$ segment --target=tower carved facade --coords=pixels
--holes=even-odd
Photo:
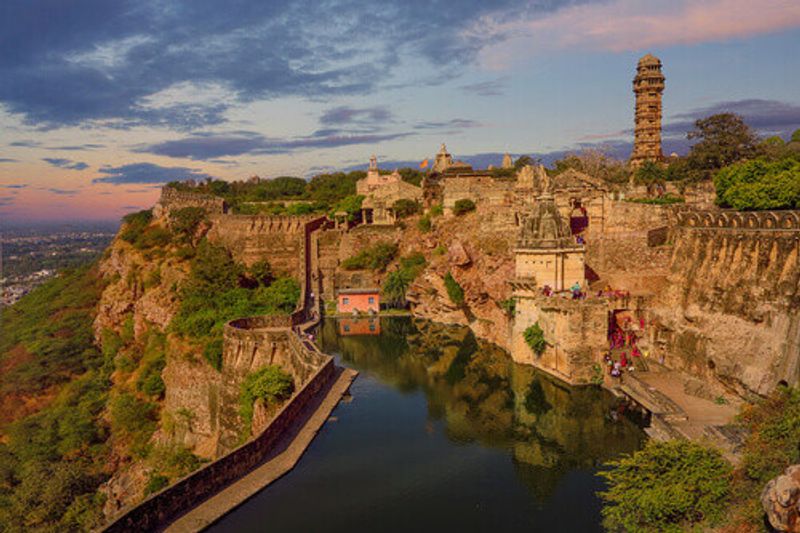
[[[633,152],[631,156],[631,164],[638,167],[646,161],[659,161],[663,159],[661,140],[662,96],[665,86],[665,78],[662,72],[662,62],[650,53],[640,59],[637,66],[637,73],[633,81],[633,90],[635,94],[635,135]]]

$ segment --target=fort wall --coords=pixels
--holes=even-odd
[[[675,244],[670,263],[667,289],[657,298],[653,341],[668,365],[710,378],[716,378],[741,394],[766,394],[782,381],[794,386],[800,382],[800,235],[800,211],[750,212],[681,210],[676,213],[677,224],[672,234]]]
[[[443,206],[446,213],[451,214],[457,200],[469,199],[476,203],[481,203],[493,206],[510,206],[514,200],[514,193],[516,181],[512,179],[497,179],[490,176],[479,175],[473,176],[458,175],[443,177],[441,184],[442,188]]]
[[[169,186],[163,186],[160,197],[154,208],[154,217],[159,218],[167,216],[172,211],[188,207],[199,207],[205,209],[209,215],[227,213],[227,208],[224,199],[216,196],[202,193],[181,191]]]

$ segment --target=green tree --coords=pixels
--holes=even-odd
[[[737,162],[755,157],[758,153],[758,138],[740,116],[732,113],[721,113],[695,121],[695,129],[687,134],[687,139],[698,141],[691,147],[688,157],[688,166],[692,179],[710,179],[716,171],[724,167]]]
[[[776,161],[770,161],[759,159],[732,165],[723,169],[715,176],[714,181],[717,193],[717,203],[722,206],[743,210],[787,209],[800,208],[800,161],[789,158]]]
[[[343,212],[347,213],[349,222],[359,219],[363,201],[366,198],[362,195],[357,195],[353,194],[345,197],[338,201],[331,211],[331,215],[337,212]]]
[[[518,171],[526,166],[534,164],[534,160],[530,156],[526,155],[521,155],[514,163],[514,169]]]
[[[184,241],[190,241],[194,235],[200,223],[204,221],[206,217],[206,212],[204,208],[200,207],[186,207],[170,212],[170,228]]]
[[[406,293],[411,281],[410,277],[408,272],[401,269],[390,272],[382,285],[382,292],[385,300],[391,305],[398,307],[402,307],[405,303]]]
[[[413,185],[420,186],[423,178],[424,177],[424,173],[416,169],[408,167],[404,167],[397,170],[403,180],[404,181]]]
[[[598,474],[608,481],[608,489],[599,495],[606,502],[602,511],[605,526],[612,531],[632,531],[653,532],[690,530],[701,524],[705,526],[698,529],[705,529],[718,523],[728,508],[730,485],[731,466],[718,451],[707,448],[697,443],[681,440],[664,442],[649,441],[645,448],[619,460],[608,463],[609,469]]]
[[[800,129],[796,129],[792,134],[790,140],[790,142],[796,142],[800,143]]]
[[[646,185],[657,184],[665,181],[666,173],[665,168],[658,163],[651,161],[645,161],[635,172],[635,177],[637,182]]]
[[[392,204],[392,208],[399,219],[400,219],[416,214],[420,211],[420,204],[416,201],[409,199],[398,199]]]
[[[270,285],[275,279],[270,263],[265,260],[261,260],[254,263],[248,270],[248,275],[257,285],[264,286]]]

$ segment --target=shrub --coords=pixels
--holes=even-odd
[[[619,460],[608,463],[610,469],[599,474],[608,481],[608,490],[599,493],[605,504],[603,510],[604,524],[609,530],[643,531],[680,531],[692,528],[702,523],[706,526],[713,526],[721,519],[728,506],[731,465],[716,451],[696,443],[682,440],[665,442],[649,442],[645,448]]]
[[[430,209],[430,213],[432,217],[442,216],[444,212],[443,206],[440,204],[435,204],[437,205],[433,205]]]
[[[546,349],[547,343],[544,337],[544,332],[537,322],[527,328],[523,333],[524,339],[529,346],[537,355],[541,356],[545,349]]]
[[[171,242],[172,236],[168,230],[160,226],[156,225],[147,228],[141,233],[137,235],[136,239],[132,243],[134,247],[140,250],[144,250],[152,248],[160,248],[166,246]]]
[[[469,199],[460,199],[455,202],[453,209],[453,213],[458,216],[460,216],[472,211],[474,211],[476,207],[474,202]]]
[[[342,263],[342,267],[346,270],[360,270],[364,269],[377,270],[384,270],[397,254],[399,248],[396,244],[388,242],[379,242],[373,246],[364,250],[352,257],[345,259]]]
[[[186,207],[170,212],[170,224],[172,231],[184,241],[189,241],[194,235],[201,222],[205,221],[206,215],[206,210],[201,207]]]
[[[360,215],[363,201],[365,197],[362,195],[350,195],[337,202],[333,209],[331,214],[341,211],[346,212],[350,221],[355,221]]]
[[[121,239],[129,243],[134,243],[149,225],[153,218],[152,210],[145,210],[128,214],[123,217],[122,221],[125,227],[120,234]]]
[[[418,213],[421,207],[418,202],[410,199],[398,199],[392,204],[392,208],[398,218],[404,218]]]
[[[424,233],[430,232],[432,228],[431,220],[429,214],[421,217],[417,223],[417,226],[420,231]]]
[[[680,203],[684,203],[685,199],[682,197],[676,196],[669,194],[665,194],[664,196],[651,198],[632,198],[626,199],[627,202],[644,204],[659,205],[670,205]]]
[[[507,316],[513,317],[515,314],[516,304],[516,300],[513,298],[508,298],[510,299],[503,300],[499,302],[499,306],[503,309]]]
[[[151,474],[145,487],[144,494],[146,496],[158,492],[164,488],[169,485],[169,478],[163,475],[159,474]]]
[[[269,365],[248,375],[240,387],[240,414],[245,421],[247,427],[251,425],[255,400],[262,400],[268,405],[274,405],[289,398],[294,390],[293,377],[276,365]]]
[[[274,275],[270,263],[264,260],[254,263],[248,270],[248,274],[257,285],[268,286],[274,279]]]
[[[444,278],[444,283],[448,296],[452,303],[461,306],[464,302],[464,290],[454,278],[450,272],[447,272]]]

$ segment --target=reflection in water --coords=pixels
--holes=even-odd
[[[341,336],[335,320],[326,320],[322,333],[323,351],[340,354],[345,363],[361,371],[369,373],[403,391],[420,390],[426,395],[429,419],[444,421],[447,437],[454,443],[477,442],[484,446],[511,449],[517,474],[540,504],[551,496],[562,476],[577,468],[594,468],[604,461],[639,448],[644,438],[642,431],[626,417],[617,417],[617,401],[608,393],[597,387],[572,388],[527,366],[518,365],[500,348],[478,340],[468,328],[448,326],[410,318],[383,318],[380,325],[381,334],[376,336]],[[351,330],[361,327],[351,324]]]
[[[502,350],[477,340],[467,327],[450,327],[404,318],[380,319],[380,335],[342,335],[342,324],[328,319],[320,335],[326,352],[339,356],[339,363],[357,368],[361,373],[351,387],[353,402],[340,404],[292,471],[209,528],[209,532],[314,531],[351,533],[355,531],[405,532],[410,531],[601,531],[600,502],[596,494],[604,485],[595,474],[597,463],[640,446],[643,433],[624,417],[617,416],[611,396],[596,388],[570,388],[527,367],[514,364]],[[370,328],[350,321],[348,334]]]

